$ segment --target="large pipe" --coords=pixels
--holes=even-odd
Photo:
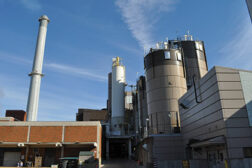
[[[34,59],[32,72],[28,75],[32,77],[31,78],[30,84],[29,95],[27,105],[27,121],[37,121],[38,104],[39,100],[40,86],[41,81],[41,77],[43,76],[42,72],[42,68],[44,53],[46,37],[47,30],[47,26],[50,21],[48,17],[45,15],[44,15],[39,18],[39,20],[40,24],[39,29],[35,54]]]

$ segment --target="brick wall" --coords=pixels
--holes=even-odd
[[[86,127],[78,126],[66,126],[65,129],[65,142],[96,142],[97,140],[97,126],[84,126]]]
[[[62,126],[32,126],[30,132],[30,142],[61,142],[62,140]]]
[[[5,142],[25,142],[27,141],[27,137],[28,127],[24,126],[14,127],[16,126],[0,126],[0,141]]]

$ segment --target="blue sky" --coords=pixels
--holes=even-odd
[[[209,68],[217,65],[252,70],[252,27],[245,0],[213,0],[209,1],[195,0],[189,1],[183,0],[108,0],[104,1],[92,0],[14,0],[0,0],[0,116],[4,116],[6,109],[26,109],[30,79],[27,74],[31,72],[39,23],[38,18],[44,13],[51,19],[48,28],[43,70],[45,76],[42,80],[39,105],[38,120],[75,120],[75,114],[78,108],[106,108],[107,90],[107,75],[111,68],[112,58],[116,56],[122,57],[123,63],[126,67],[126,79],[129,84],[135,84],[137,73],[140,75],[144,74],[143,64],[144,48],[149,48],[159,41],[164,41],[166,37],[172,39],[184,35],[188,29],[195,39],[204,40]]]

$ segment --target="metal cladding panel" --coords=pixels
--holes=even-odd
[[[249,124],[251,127],[252,125],[252,93],[251,95],[252,91],[252,73],[250,72],[244,72],[240,71],[241,85],[242,85],[244,98],[248,114]]]
[[[187,90],[185,77],[183,64],[183,60],[178,58],[178,52],[180,55],[180,49],[171,49],[169,50],[165,49],[161,50],[151,51],[145,58],[146,82],[147,102],[148,112],[150,119],[150,129],[151,133],[155,134],[164,133],[169,133],[173,132],[174,127],[179,126],[179,119],[178,114],[179,110],[178,105],[178,100]],[[165,52],[169,52],[168,58],[165,53]]]
[[[124,116],[125,102],[124,96],[125,92],[125,67],[123,66],[113,66],[112,71],[112,118],[115,117],[122,117]]]

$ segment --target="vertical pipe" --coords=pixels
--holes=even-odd
[[[37,119],[38,104],[39,100],[40,85],[41,81],[41,77],[43,76],[42,71],[42,67],[44,54],[45,42],[46,40],[47,26],[50,20],[49,19],[46,15],[44,15],[39,18],[40,25],[37,39],[37,42],[34,59],[32,72],[28,75],[32,77],[31,78],[30,84],[29,95],[27,105],[27,121],[36,121]]]

